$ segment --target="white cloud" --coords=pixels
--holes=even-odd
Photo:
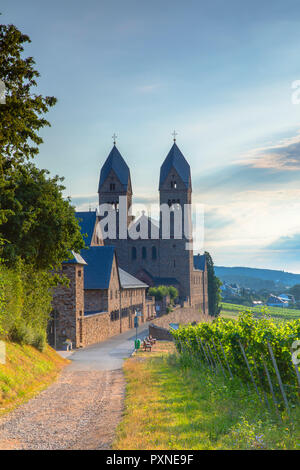
[[[138,86],[137,89],[138,92],[143,94],[147,94],[152,93],[157,90],[160,86],[159,84],[148,84],[146,85]]]

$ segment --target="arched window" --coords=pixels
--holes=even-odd
[[[146,259],[147,257],[147,252],[146,247],[142,247],[142,259]]]
[[[152,249],[152,259],[155,260],[157,259],[157,250],[155,246],[153,246]]]
[[[136,247],[132,247],[132,251],[131,254],[132,260],[135,260],[137,257],[137,252]]]

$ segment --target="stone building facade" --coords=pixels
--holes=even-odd
[[[96,343],[134,327],[134,317],[137,312],[141,323],[145,322],[155,311],[155,298],[146,296],[147,285],[127,273],[118,267],[115,251],[112,247],[94,246],[84,252],[85,259],[80,255],[74,253],[72,259],[64,263],[62,267],[62,274],[69,279],[69,285],[56,288],[53,297],[53,317],[50,327],[49,343],[58,348],[67,340],[71,340],[74,348],[82,347]]]

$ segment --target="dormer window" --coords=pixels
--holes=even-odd
[[[110,191],[114,191],[115,189],[115,183],[110,183]]]

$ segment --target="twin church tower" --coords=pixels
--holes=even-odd
[[[207,280],[207,273],[205,255],[193,256],[192,243],[192,225],[190,213],[192,190],[190,166],[178,147],[174,137],[174,142],[160,169],[159,187],[160,203],[160,220],[158,224],[144,214],[137,218],[130,214],[133,195],[130,170],[115,144],[112,149],[101,169],[98,189],[99,199],[99,205],[109,204],[112,210],[116,212],[116,236],[104,236],[104,244],[115,246],[119,265],[123,269],[151,286],[166,285],[172,285],[178,289],[182,304],[199,308],[204,313],[208,313]],[[126,211],[125,229],[136,236],[120,236],[121,224],[119,217],[121,209],[121,203]],[[171,218],[170,236],[165,236],[163,214],[162,207],[169,208],[169,219]],[[176,210],[180,213],[179,222],[181,228],[179,235],[174,228],[174,221]]]

